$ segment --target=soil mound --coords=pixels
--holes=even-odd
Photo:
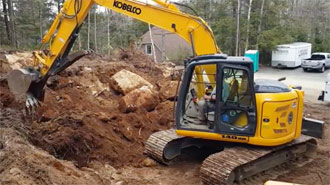
[[[163,69],[169,70],[160,64],[154,64],[147,57],[136,51],[132,52],[122,51],[118,58],[112,59],[111,61],[100,58],[85,57],[69,68],[58,76],[51,78],[47,84],[45,96],[45,100],[36,114],[32,117],[28,117],[24,116],[24,130],[28,130],[28,132],[24,132],[31,143],[47,151],[59,159],[63,159],[71,161],[78,167],[84,167],[95,161],[109,164],[115,167],[119,167],[127,165],[132,166],[142,166],[145,158],[143,154],[144,150],[144,143],[149,136],[154,132],[168,128],[172,125],[173,119],[173,102],[164,99],[159,97],[159,93],[155,93],[153,106],[146,108],[142,106],[137,106],[133,112],[124,113],[118,109],[125,96],[111,88],[111,77],[120,71],[124,69],[139,76],[149,82],[153,87],[153,91],[157,92],[171,80],[171,77],[164,77],[163,73]],[[6,80],[0,80],[1,89],[0,94],[0,108],[9,108],[17,110],[22,110],[22,104],[15,101],[13,95],[9,92]]]

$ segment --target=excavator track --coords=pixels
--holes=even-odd
[[[220,152],[211,155],[204,160],[200,170],[201,181],[205,184],[231,185],[236,184],[262,184],[264,177],[270,179],[284,173],[293,166],[297,166],[296,164],[306,163],[306,158],[312,157],[317,148],[317,142],[314,138],[303,135],[299,138],[290,143],[281,146],[271,147],[263,147],[248,145],[237,145],[227,146]],[[145,146],[146,154],[159,162],[168,165],[173,163],[173,159],[180,155],[182,149],[192,146],[197,146],[201,143],[191,142],[191,138],[187,137],[178,136],[174,129],[172,129],[153,133],[147,141]],[[286,163],[290,162],[288,167],[282,168]],[[206,140],[200,140],[205,142],[201,144],[204,145]]]
[[[171,142],[179,139],[183,137],[182,136],[178,136],[175,131],[175,129],[170,129],[168,130],[160,131],[153,134],[149,137],[145,145],[145,153],[146,153],[151,157],[160,162],[164,164],[169,164],[171,158],[166,158],[164,155],[165,152],[168,147],[168,144],[171,143]]]
[[[218,184],[220,185],[235,184],[243,182],[250,177],[270,169],[294,159],[304,156],[312,156],[315,152],[317,143],[315,139],[307,136],[301,136],[300,138],[288,144],[277,147],[257,147],[253,146],[245,147],[238,146],[230,148],[225,148],[225,150],[221,152],[213,154],[204,160],[200,171],[201,181],[205,184]]]

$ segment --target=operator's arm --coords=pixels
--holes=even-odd
[[[223,81],[222,94],[222,101],[225,102],[226,102],[228,98],[230,93],[229,90],[230,87],[229,87],[228,83],[224,82]],[[210,95],[204,95],[204,99],[208,100],[212,100],[212,101],[216,100],[216,87],[214,87],[213,90]]]

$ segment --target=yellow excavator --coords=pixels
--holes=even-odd
[[[71,49],[82,25],[93,5],[97,4],[133,18],[143,21],[179,35],[191,45],[194,56],[185,61],[185,72],[180,87],[180,91],[177,99],[175,128],[152,134],[146,142],[145,147],[148,155],[165,164],[170,164],[186,149],[192,147],[203,149],[212,149],[215,153],[205,159],[201,167],[200,174],[202,182],[206,184],[229,184],[238,183],[251,176],[301,156],[308,156],[314,152],[317,144],[315,139],[301,134],[303,115],[303,91],[297,87],[290,87],[279,81],[269,80],[254,80],[253,63],[249,58],[241,57],[229,57],[220,52],[211,29],[201,18],[184,13],[179,10],[176,4],[166,0],[153,0],[153,4],[132,0],[66,0],[62,8],[42,41],[41,49],[34,52],[34,65],[28,68],[12,71],[8,76],[8,84],[13,94],[26,96],[26,108],[31,109],[37,106],[44,96],[44,87],[49,77],[57,75],[83,56],[89,53],[85,51],[80,51],[69,55]]]

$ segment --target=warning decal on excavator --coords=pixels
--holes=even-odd
[[[138,15],[140,15],[142,12],[143,11],[139,8],[135,7],[131,5],[129,5],[125,3],[123,3],[119,1],[115,0],[113,4],[113,7],[119,8],[120,9],[125,10],[129,12],[134,13]]]

